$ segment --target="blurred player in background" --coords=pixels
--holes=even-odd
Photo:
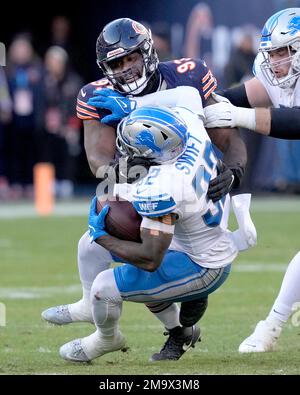
[[[110,256],[111,261],[116,256],[126,263],[121,266],[103,271],[94,280],[91,291],[92,311],[97,330],[89,336],[71,341],[60,348],[60,355],[67,360],[79,362],[87,362],[110,352],[124,348],[125,340],[119,329],[118,323],[121,313],[123,300],[158,305],[204,299],[227,279],[233,261],[238,252],[239,246],[232,234],[227,229],[228,207],[225,203],[225,197],[220,201],[215,203],[206,196],[210,179],[217,175],[217,159],[210,140],[203,125],[203,112],[200,95],[195,88],[185,87],[190,93],[184,93],[181,106],[173,108],[148,106],[136,109],[119,124],[117,134],[117,146],[123,156],[136,157],[148,162],[148,174],[138,182],[126,186],[131,187],[128,195],[136,211],[142,216],[141,231],[141,243],[121,240],[105,232],[105,218],[110,206],[105,206],[98,215],[96,211],[97,197],[93,200],[90,211],[89,224],[91,242],[96,241]],[[248,215],[247,229],[238,229],[239,234],[247,235],[245,241],[248,247],[256,242],[256,232],[249,215],[248,207],[242,209],[243,219]],[[161,360],[161,353],[152,355],[152,361]],[[181,328],[177,326],[178,337],[183,335]],[[243,194],[236,197],[243,204]],[[195,112],[191,112],[189,108],[194,108]]]
[[[198,89],[204,106],[208,104],[212,93],[216,87],[216,80],[204,62],[200,60],[184,59],[160,63],[153,45],[150,31],[141,24],[128,18],[122,18],[113,21],[105,26],[98,38],[96,46],[97,62],[106,78],[91,83],[83,87],[78,96],[77,114],[84,122],[84,142],[88,161],[93,174],[101,179],[118,167],[119,163],[116,154],[115,132],[118,122],[136,107],[156,104],[176,106],[181,94],[177,87],[185,85],[192,86]],[[90,298],[91,285],[98,273],[108,268],[111,263],[111,255],[97,243],[90,244],[88,233],[85,233],[79,241],[78,252],[78,267],[83,290],[83,297],[79,302],[67,305],[58,306],[48,309],[42,313],[43,319],[60,325],[78,321],[92,321]],[[183,345],[193,343],[198,339],[185,334],[185,327],[192,328],[205,312],[207,305],[207,296],[197,301],[181,303],[181,312],[175,303],[160,303],[148,307],[169,331],[170,335],[162,351],[161,359],[179,359],[184,352]],[[219,200],[234,187],[238,187],[243,174],[247,156],[245,146],[238,134],[229,132],[224,136],[211,131],[210,136],[214,144],[224,153],[223,162],[219,167],[220,174],[210,183],[209,196],[213,201]],[[128,168],[144,163],[139,158],[126,163]],[[114,177],[112,182],[120,181]],[[193,330],[194,335],[200,332]]]
[[[243,127],[271,137],[286,139],[300,139],[300,83],[299,79],[300,71],[300,8],[291,8],[280,11],[268,19],[262,31],[259,52],[254,64],[254,71],[255,77],[241,85],[221,93],[232,102],[218,96],[219,103],[205,109],[206,121],[206,127]],[[273,350],[281,333],[283,326],[291,315],[294,304],[300,301],[300,252],[290,262],[284,277],[279,294],[269,314],[265,320],[258,323],[253,334],[242,342],[238,350],[243,353],[254,352],[263,352]]]

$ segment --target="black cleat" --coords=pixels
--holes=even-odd
[[[164,333],[165,336],[170,335],[162,348],[159,353],[153,354],[149,361],[177,360],[179,360],[184,353],[191,347],[194,348],[197,341],[201,341],[200,334],[200,328],[195,325],[191,327],[182,327],[178,326]]]

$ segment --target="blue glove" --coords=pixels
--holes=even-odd
[[[91,243],[101,236],[108,235],[108,233],[104,230],[105,228],[105,218],[108,212],[110,207],[107,205],[103,207],[99,214],[97,214],[96,209],[97,201],[97,197],[95,196],[92,201],[90,208],[89,219],[89,231],[90,241]]]
[[[111,89],[105,88],[106,89],[96,90],[93,93],[94,96],[88,100],[87,104],[93,106],[97,108],[103,109],[110,110],[112,114],[106,116],[101,119],[101,122],[109,125],[114,122],[118,122],[130,113],[135,109],[137,104],[135,100],[131,98],[125,96]]]

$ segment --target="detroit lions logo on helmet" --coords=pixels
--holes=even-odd
[[[141,145],[149,147],[152,151],[161,152],[161,148],[156,145],[155,142],[154,136],[147,130],[143,130],[137,135],[136,136],[136,143],[137,145]]]
[[[287,27],[292,30],[290,32],[291,35],[295,35],[296,33],[300,31],[300,17],[298,16],[294,16],[289,22]]]

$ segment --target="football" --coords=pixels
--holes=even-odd
[[[123,199],[117,197],[115,201],[104,200],[102,201],[97,200],[97,212],[98,214],[105,205],[109,205],[110,209],[106,216],[106,229],[109,234],[123,240],[138,242],[141,242],[140,233],[140,226],[142,218],[135,210],[131,203]]]

